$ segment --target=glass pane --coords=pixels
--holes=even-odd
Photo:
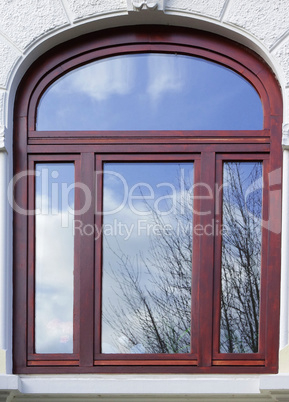
[[[45,92],[38,107],[37,130],[208,130],[263,129],[263,113],[261,101],[255,89],[244,79],[233,71],[218,64],[194,57],[174,54],[131,54],[103,59],[78,68],[59,79]]]
[[[70,163],[37,163],[36,168],[36,234],[35,267],[36,265],[35,293],[35,353],[73,353],[73,291],[74,247],[73,227],[74,209],[74,165]]]
[[[103,230],[103,290],[102,353],[190,353],[192,256],[192,229],[193,219],[192,202],[193,180],[193,163],[106,163],[104,170],[104,188],[103,201],[104,205]]]
[[[258,353],[259,331],[260,292],[261,246],[262,193],[262,162],[232,162],[224,164],[223,179],[224,186],[223,191],[223,226],[222,249],[222,282],[221,305],[220,340],[220,353]]]

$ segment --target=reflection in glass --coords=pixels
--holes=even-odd
[[[232,130],[263,129],[263,113],[261,101],[257,92],[245,79],[231,70],[220,65],[200,58],[174,54],[152,54],[146,53],[117,56],[99,60],[78,68],[62,77],[49,87],[42,97],[37,111],[37,130],[206,130]]]
[[[102,306],[103,310],[102,331],[102,353],[190,353],[191,312],[192,246],[192,225],[193,163],[189,163],[108,163],[104,164],[103,225],[103,285]]]
[[[36,195],[35,199],[36,209],[36,222],[35,277],[35,353],[73,353],[73,280],[74,258],[73,220],[74,198],[74,165],[70,163],[37,163],[36,168]]]
[[[220,353],[258,353],[259,331],[260,292],[261,246],[262,191],[262,162],[232,162],[224,164],[223,179],[224,184],[223,193],[223,226],[222,249],[222,282],[221,305],[220,340]]]

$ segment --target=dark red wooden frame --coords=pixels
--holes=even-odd
[[[97,193],[97,204],[101,203],[101,179],[95,189],[93,170],[100,170],[104,160],[183,160],[194,159],[196,177],[214,187],[215,181],[221,182],[221,172],[222,160],[264,160],[264,173],[281,168],[282,153],[281,145],[282,102],[279,86],[268,66],[254,53],[233,42],[209,33],[175,27],[146,26],[113,29],[81,37],[52,49],[34,63],[21,82],[17,93],[15,107],[14,160],[14,174],[24,171],[38,161],[74,161],[77,166],[77,177]],[[100,355],[101,270],[101,241],[97,243],[94,251],[94,240],[76,238],[75,270],[77,284],[75,294],[74,346],[76,352],[70,355],[35,354],[33,349],[34,265],[33,252],[34,248],[33,217],[24,216],[14,212],[14,345],[13,356],[15,373],[137,373],[275,373],[278,368],[279,287],[280,275],[280,235],[263,229],[262,275],[261,280],[260,351],[256,354],[222,354],[218,352],[220,272],[220,239],[207,236],[194,241],[194,255],[198,255],[199,262],[194,269],[192,308],[196,325],[191,336],[196,349],[193,355]],[[36,111],[41,95],[55,80],[72,69],[91,61],[106,57],[137,52],[152,52],[177,53],[201,57],[229,67],[249,81],[260,95],[264,112],[264,130],[230,131],[158,131],[102,132],[98,131],[80,132],[52,132],[36,131]],[[33,178],[24,178],[15,185],[15,202],[24,207],[33,207]],[[279,219],[281,196],[271,198],[270,211],[275,211],[276,216],[269,216],[274,220]],[[101,224],[100,218],[94,215],[94,204],[82,218],[84,222]],[[265,173],[264,219],[268,214],[268,199],[269,185]],[[199,218],[204,224],[214,218],[213,213]],[[197,201],[199,207],[208,209],[210,200],[201,204]],[[83,202],[80,192],[76,197],[76,202]],[[281,188],[281,184],[274,184],[274,190]]]

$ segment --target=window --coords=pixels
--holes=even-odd
[[[14,173],[14,373],[272,373],[277,371],[279,313],[281,168],[281,99],[278,86],[270,69],[253,53],[223,38],[192,30],[151,26],[112,30],[85,36],[55,48],[37,61],[26,74],[18,90],[15,110]]]

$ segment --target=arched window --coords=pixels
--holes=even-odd
[[[279,313],[281,172],[281,99],[279,89],[272,72],[255,54],[224,38],[192,30],[148,26],[112,30],[82,37],[57,47],[38,60],[27,73],[18,90],[15,111],[14,164],[15,183],[14,188],[14,372],[19,373],[90,373],[94,372],[185,373],[271,373],[277,371]]]

